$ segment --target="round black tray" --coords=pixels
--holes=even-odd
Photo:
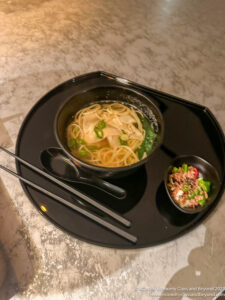
[[[82,184],[73,184],[74,187],[82,191],[119,212],[132,222],[132,226],[128,231],[138,237],[138,242],[134,245],[47,196],[21,182],[23,188],[28,197],[41,213],[56,225],[79,239],[102,246],[117,248],[138,248],[156,245],[175,239],[200,224],[213,209],[220,199],[224,189],[224,150],[224,138],[223,133],[216,120],[207,108],[157,91],[104,72],[95,72],[71,79],[55,88],[42,98],[31,110],[27,116],[19,132],[16,149],[16,154],[41,169],[40,154],[45,148],[58,146],[54,136],[53,123],[56,112],[63,101],[77,93],[94,87],[111,85],[122,86],[128,86],[149,96],[162,112],[165,124],[165,134],[162,146],[152,155],[148,163],[133,175],[117,180],[110,180],[115,184],[125,188],[128,194],[127,199],[119,200],[92,187]],[[163,183],[164,173],[174,156],[183,154],[187,154],[200,156],[212,164],[218,170],[222,183],[219,194],[215,202],[207,209],[201,213],[192,215],[185,214],[176,209],[167,196]],[[67,192],[23,165],[17,161],[17,173],[50,191],[73,202],[72,196]],[[42,204],[48,209],[45,213],[41,209]],[[101,216],[106,220],[113,222],[109,217]]]

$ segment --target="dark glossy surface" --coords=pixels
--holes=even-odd
[[[221,180],[215,168],[205,160],[197,156],[190,156],[182,155],[184,156],[179,156],[174,159],[171,163],[171,165],[177,167],[177,168],[181,167],[184,163],[194,167],[198,170],[199,174],[199,177],[203,177],[204,180],[207,180],[211,182],[211,187],[208,199],[207,200],[207,204],[203,206],[199,206],[195,208],[181,208],[171,196],[168,189],[167,184],[168,182],[169,172],[166,171],[164,181],[164,185],[167,192],[167,194],[173,204],[176,208],[185,213],[193,214],[198,213],[204,210],[215,201],[216,198],[219,192],[221,185]]]
[[[131,87],[128,88],[121,85],[116,84],[111,81],[108,84],[104,83],[99,84],[93,83],[89,85],[84,89],[78,89],[72,97],[63,101],[63,103],[57,112],[54,124],[56,140],[67,156],[71,158],[78,166],[82,170],[91,174],[101,177],[120,178],[128,175],[136,171],[141,166],[148,161],[149,158],[162,143],[164,131],[164,124],[162,114],[155,104],[151,100],[151,98],[139,92]],[[150,154],[145,158],[134,164],[123,167],[115,167],[113,168],[96,166],[83,161],[72,155],[67,144],[66,133],[66,128],[73,118],[75,113],[79,111],[79,110],[92,104],[110,102],[119,102],[123,104],[137,108],[147,117],[157,135]]]
[[[22,185],[29,198],[40,211],[40,205],[45,205],[48,210],[46,217],[55,224],[80,239],[103,246],[119,248],[136,248],[156,245],[176,238],[200,224],[213,209],[220,199],[224,188],[224,136],[219,126],[213,116],[206,108],[128,81],[123,83],[111,74],[97,72],[73,79],[57,87],[41,99],[29,113],[22,127],[18,137],[17,150],[18,155],[37,166],[41,168],[40,153],[48,147],[57,147],[52,126],[56,112],[65,99],[69,99],[73,94],[91,84],[108,84],[112,82],[119,85],[128,85],[149,96],[162,112],[165,124],[165,131],[163,145],[154,152],[146,165],[141,167],[137,172],[127,177],[110,181],[128,190],[127,198],[121,201],[106,195],[93,187],[89,187],[79,184],[72,184],[77,188],[94,197],[99,201],[106,204],[122,214],[132,222],[132,227],[128,231],[138,237],[138,243],[133,245],[83,217],[35,190],[24,185]],[[166,169],[174,157],[183,154],[200,156],[215,167],[222,181],[219,193],[210,207],[198,214],[188,215],[180,211],[171,203],[164,186],[164,177]],[[17,168],[18,173],[55,193],[72,201],[72,196],[45,179],[18,163]]]
[[[42,151],[40,157],[42,165],[47,172],[52,175],[60,179],[65,181],[78,183],[82,183],[94,186],[106,193],[116,198],[120,199],[124,199],[126,196],[126,191],[123,189],[115,185],[100,178],[96,178],[96,176],[92,176],[84,172],[73,163],[70,158],[65,155],[64,151],[60,148],[54,148],[52,147]]]

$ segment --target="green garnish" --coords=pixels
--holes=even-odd
[[[99,129],[104,129],[106,126],[106,122],[104,120],[100,120],[102,121],[99,121],[96,127]]]
[[[157,135],[156,134],[152,129],[148,120],[144,117],[142,117],[139,113],[138,116],[142,124],[143,128],[145,131],[145,138],[140,147],[136,149],[139,158],[140,160],[143,156],[146,151],[146,153],[147,155],[151,153],[155,140]]]
[[[81,145],[85,145],[86,144],[85,140],[82,139],[82,138],[78,138],[77,137],[76,142]]]
[[[188,170],[188,165],[186,164],[182,164],[182,168],[181,166],[183,172],[187,172]]]
[[[106,122],[103,120],[99,121],[98,123],[94,128],[94,132],[95,132],[97,137],[99,138],[103,138],[104,135],[103,130],[106,126]]]
[[[103,135],[103,130],[99,129],[96,127],[94,128],[94,132],[95,132],[97,137],[101,139],[102,137],[103,139],[104,133]]]
[[[184,187],[183,192],[188,192],[189,190],[189,188],[185,188]]]
[[[83,150],[79,150],[78,153],[83,156],[85,156],[89,155],[89,152],[85,150],[81,149]]]
[[[194,199],[195,195],[196,196],[194,192],[193,194],[189,194],[188,197],[189,201],[191,199]]]
[[[206,192],[209,193],[210,191],[211,186],[211,182],[209,181],[204,181],[204,184],[206,188]]]
[[[128,135],[122,130],[123,134],[119,137],[120,144],[123,145],[127,145],[128,143],[127,144],[128,139]]]
[[[123,145],[127,145],[127,141],[123,140],[120,136],[119,138],[120,144]]]
[[[172,172],[173,173],[177,173],[178,172],[178,168],[177,167],[173,167]]]
[[[209,191],[210,193],[211,182],[209,181],[204,181],[203,178],[199,178],[198,181],[198,186],[202,188],[202,190],[208,193]]]
[[[75,139],[71,139],[68,143],[68,146],[71,148],[73,148],[77,146],[77,141]]]
[[[201,195],[201,191],[203,191],[201,189],[197,189],[197,191],[195,192],[197,196]]]
[[[124,133],[124,134],[120,136],[122,137],[120,137],[123,141],[127,141],[128,139],[128,135]]]
[[[202,206],[206,204],[206,200],[204,199],[202,200],[201,200],[197,203],[200,204]]]

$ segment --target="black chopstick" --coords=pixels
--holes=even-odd
[[[0,149],[10,155],[23,164],[27,166],[48,179],[52,181],[63,188],[87,202],[105,213],[111,217],[127,227],[131,227],[131,222],[120,215],[114,211],[110,209],[96,201],[92,198],[75,189],[70,186],[65,184],[61,181],[43,171],[26,161],[4,148],[5,147],[0,146]]]
[[[137,237],[127,232],[104,220],[92,213],[74,204],[73,204],[66,200],[52,193],[41,187],[26,179],[9,169],[1,165],[0,164],[0,168],[4,170],[14,176],[18,178],[22,181],[36,189],[50,197],[70,208],[76,211],[99,224],[115,233],[120,236],[133,243],[137,243]]]

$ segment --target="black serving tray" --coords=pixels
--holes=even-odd
[[[45,217],[60,228],[80,239],[98,245],[116,248],[138,248],[156,245],[175,239],[197,226],[211,213],[221,198],[224,189],[225,175],[224,154],[225,150],[223,133],[217,121],[208,108],[152,89],[104,72],[94,72],[74,78],[58,86],[45,95],[31,110],[25,119],[19,132],[16,149],[16,154],[41,169],[40,154],[45,148],[58,146],[54,135],[53,122],[58,108],[65,100],[82,91],[99,86],[113,85],[118,86],[127,86],[148,96],[159,108],[163,115],[165,126],[165,133],[162,146],[153,153],[147,164],[135,173],[125,178],[110,181],[127,189],[128,197],[123,200],[116,199],[92,187],[82,184],[73,184],[74,187],[86,193],[119,212],[132,222],[132,226],[128,231],[138,237],[138,242],[134,245],[61,204],[21,182],[22,187],[30,200]],[[221,187],[216,201],[208,208],[201,213],[192,215],[185,214],[175,208],[167,196],[163,183],[164,174],[172,159],[176,156],[183,154],[200,156],[216,168],[221,179]],[[74,201],[69,193],[34,172],[17,161],[16,166],[19,174],[54,193],[69,200]],[[45,214],[41,209],[42,204],[48,209]],[[113,222],[110,218],[104,216],[106,220]]]

